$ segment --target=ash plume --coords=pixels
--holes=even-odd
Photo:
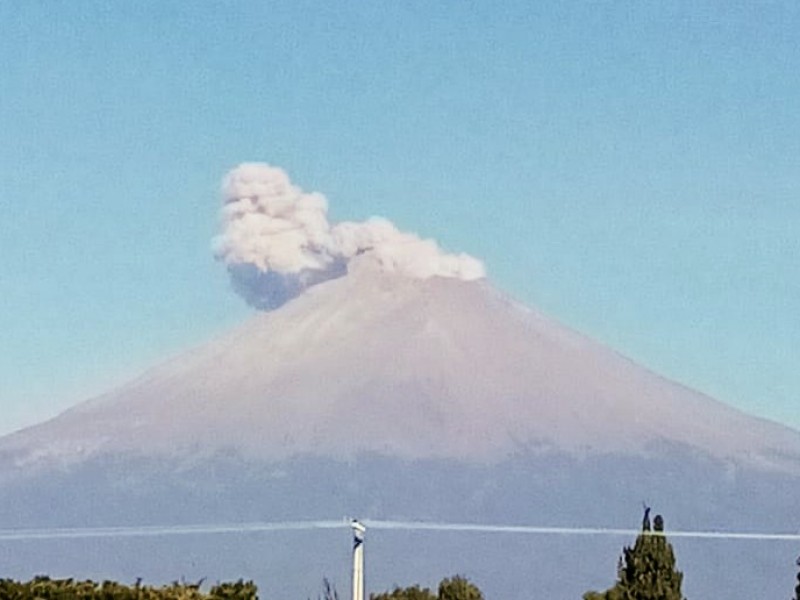
[[[214,256],[226,265],[234,288],[250,305],[261,310],[272,310],[300,294],[304,289],[327,280],[346,275],[349,261],[358,255],[369,254],[386,272],[396,272],[412,278],[426,279],[435,276],[473,280],[486,276],[481,261],[465,254],[448,254],[433,240],[423,239],[412,233],[399,231],[389,220],[374,217],[362,222],[330,223],[327,216],[327,201],[322,194],[305,192],[293,184],[282,169],[263,163],[245,163],[231,170],[223,181],[222,233],[214,240]]]

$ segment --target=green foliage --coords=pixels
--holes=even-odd
[[[483,600],[483,595],[479,588],[464,577],[458,575],[451,578],[446,578],[441,581],[438,588],[438,595],[434,594],[429,588],[422,588],[418,585],[404,588],[396,587],[391,591],[378,594],[372,594],[369,600]]]
[[[618,566],[618,575],[616,585],[604,592],[589,591],[583,596],[584,600],[683,600],[681,589],[683,577],[682,573],[676,570],[674,551],[663,532],[663,519],[657,515],[655,522],[655,531],[644,530],[637,538],[633,547],[625,547]]]
[[[429,588],[422,588],[418,585],[404,588],[396,587],[391,591],[378,594],[370,594],[370,600],[436,600],[436,597]]]
[[[797,578],[797,582],[798,582],[795,588],[795,596],[794,600],[800,600],[800,573],[798,573]],[[796,562],[797,566],[800,567],[800,558],[798,558]]]
[[[462,576],[457,575],[453,577],[442,580],[439,585],[438,596],[438,600],[483,600],[483,596],[479,588]]]
[[[37,577],[29,582],[18,582],[7,579],[0,579],[0,600],[258,600],[257,589],[253,583],[240,580],[234,583],[222,583],[214,586],[207,595],[200,590],[200,584],[173,583],[162,587],[142,586],[139,580],[132,587],[108,580],[98,584],[92,581],[76,581],[72,579],[55,580],[47,577]]]
[[[230,582],[218,584],[212,587],[208,596],[208,600],[258,600],[257,587],[252,581],[244,581],[240,579],[236,582],[230,583]]]

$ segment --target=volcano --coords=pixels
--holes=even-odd
[[[0,439],[0,526],[11,527],[113,525],[325,518],[357,513],[361,517],[452,521],[625,527],[635,523],[642,499],[657,505],[676,527],[784,530],[791,525],[800,491],[800,432],[748,415],[655,374],[602,345],[507,297],[482,279],[471,281],[443,277],[415,278],[388,272],[366,252],[349,262],[347,275],[315,285],[274,311],[258,314],[235,330],[147,372],[129,385],[79,405],[52,420]],[[494,540],[427,539],[430,560],[422,560],[409,534],[400,534],[372,555],[387,559],[372,569],[376,584],[407,583],[446,575],[445,569],[465,570],[495,596],[524,597],[509,568],[533,576],[549,598],[572,597],[611,582],[620,540],[563,540],[540,549],[519,540],[505,546]],[[309,595],[306,566],[290,573],[275,545],[251,540],[221,554],[215,542],[158,540],[157,548],[107,541],[92,550],[31,546],[8,557],[9,568],[23,576],[49,569],[75,575],[174,577],[180,575],[251,577],[272,581],[269,591]],[[690,557],[686,586],[698,595],[725,590],[728,597],[742,598],[790,588],[791,576],[782,581],[784,547],[749,542],[708,547],[689,541],[677,544],[678,557]],[[333,572],[338,553],[292,539],[276,544]],[[760,575],[726,572],[724,583],[714,579],[730,560],[755,563]],[[557,567],[572,559],[582,565],[583,575],[565,582]],[[273,557],[254,566],[253,553]]]
[[[795,470],[800,466],[800,434],[784,427],[746,415],[712,399],[656,375],[607,348],[504,296],[484,280],[466,281],[437,277],[422,280],[384,272],[366,256],[350,265],[349,276],[318,285],[280,310],[258,314],[233,332],[150,371],[126,387],[80,405],[53,420],[2,440],[0,453],[22,466],[54,460],[69,463],[103,455],[164,456],[175,457],[235,452],[249,458],[272,462],[307,455],[350,460],[365,453],[410,459],[448,459],[477,463],[495,463],[520,454],[561,451],[576,456],[603,453],[655,456],[664,446],[676,446],[743,466]]]

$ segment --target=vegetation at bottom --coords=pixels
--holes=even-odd
[[[795,596],[793,600],[800,600],[800,571],[797,576],[797,584],[795,588]],[[800,567],[800,558],[798,558],[796,562],[797,566]]]
[[[457,575],[450,578],[443,579],[438,586],[438,593],[434,594],[429,588],[422,588],[418,585],[403,588],[395,587],[392,591],[370,595],[370,600],[483,600],[483,595],[479,588],[463,576]]]
[[[0,600],[257,600],[257,588],[253,582],[240,580],[232,583],[223,583],[215,585],[207,592],[201,591],[200,584],[173,583],[169,585],[159,587],[142,585],[140,581],[130,586],[110,581],[100,583],[91,581],[78,581],[71,579],[51,579],[47,577],[37,577],[28,582],[18,582],[7,579],[0,579]]]

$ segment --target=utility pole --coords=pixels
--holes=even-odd
[[[351,522],[351,527],[353,531],[353,561],[352,584],[352,600],[364,600],[364,538],[366,529],[364,525],[354,518]]]

